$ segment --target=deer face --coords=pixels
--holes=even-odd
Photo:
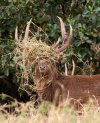
[[[56,66],[56,62],[53,60],[49,58],[46,58],[42,57],[37,59],[36,60],[36,61],[34,65],[35,69],[35,77],[34,78],[37,83],[38,81],[39,86],[38,84],[39,88],[41,85],[42,88],[47,84],[56,78],[57,78],[58,74]]]
[[[41,74],[42,73],[43,73],[47,71],[47,64],[45,59],[41,60],[38,62],[38,68]]]
[[[50,62],[49,58],[41,57],[37,59],[36,58],[35,69],[39,71],[38,72],[45,75],[49,73],[50,73],[51,69],[52,69],[51,66],[51,60]]]

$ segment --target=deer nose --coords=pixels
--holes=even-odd
[[[45,70],[46,68],[46,67],[42,65],[42,66],[39,67],[39,70]]]

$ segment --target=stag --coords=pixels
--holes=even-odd
[[[86,75],[67,75],[67,76],[58,72],[56,62],[47,57],[41,56],[42,57],[38,57],[35,61],[35,75],[34,79],[36,84],[36,89],[38,94],[41,101],[44,100],[46,101],[55,102],[57,106],[59,103],[63,101],[67,98],[78,100],[82,103],[82,102],[86,102],[89,98],[90,97],[95,96],[98,100],[99,104],[100,96],[100,74],[96,75],[90,75],[92,76]],[[54,46],[55,51],[57,54],[61,54],[65,49],[69,48],[73,35],[73,30],[71,24],[70,25],[70,31],[69,35],[67,35],[64,22],[63,21],[59,16],[58,19],[60,20],[62,39],[62,43],[59,47],[59,42],[57,42]],[[32,21],[28,22],[25,33],[24,40],[28,40],[29,28],[31,22]],[[17,29],[16,27],[15,36],[15,40],[18,41],[18,34]]]

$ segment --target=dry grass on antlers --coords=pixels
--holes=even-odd
[[[13,53],[14,55],[14,61],[16,64],[16,68],[18,71],[17,73],[16,73],[18,81],[20,81],[20,87],[24,89],[28,87],[29,88],[31,88],[28,90],[32,90],[33,88],[33,83],[32,86],[30,82],[29,84],[29,77],[32,77],[32,79],[34,78],[33,74],[35,73],[32,72],[32,68],[34,68],[34,63],[37,57],[38,57],[42,56],[47,57],[52,60],[57,61],[57,59],[59,56],[55,51],[53,48],[53,46],[50,46],[46,44],[47,43],[41,41],[40,38],[38,41],[36,37],[38,36],[34,35],[34,37],[33,37],[27,41],[22,41],[16,42],[16,47]],[[20,70],[20,73],[19,71]]]

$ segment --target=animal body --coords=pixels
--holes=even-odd
[[[56,65],[55,65],[48,60],[46,62],[45,58],[43,59],[38,59],[37,64],[35,70],[36,68],[35,82],[36,80],[37,91],[40,98],[42,100],[53,102],[57,105],[61,102],[65,100],[68,98],[76,101],[77,99],[80,103],[84,103],[88,101],[89,97],[94,97],[94,95],[97,100],[98,98],[98,103],[100,103],[100,75],[90,75],[92,76],[86,75],[70,75],[66,76],[62,74],[59,73],[56,68]]]
[[[47,57],[41,56],[35,60],[35,76],[34,78],[36,85],[37,92],[39,96],[41,101],[43,100],[53,102],[55,102],[57,106],[60,102],[61,102],[67,98],[78,100],[83,103],[87,101],[89,98],[90,97],[95,96],[98,100],[99,104],[100,98],[100,74],[96,75],[90,75],[92,76],[86,75],[70,75],[66,76],[63,74],[59,73],[57,69],[56,62]],[[59,16],[58,19],[60,20],[62,39],[62,43],[59,47],[59,42],[57,42],[54,46],[55,51],[58,55],[59,54],[65,50],[67,48],[69,48],[73,35],[73,30],[71,24],[70,27],[70,33],[68,36],[66,33],[65,25],[63,21]],[[29,21],[26,28],[25,35],[23,40],[28,40],[29,28],[31,22]],[[17,29],[16,27],[15,38],[17,42],[18,40],[18,38]],[[59,59],[60,61],[60,56]]]

